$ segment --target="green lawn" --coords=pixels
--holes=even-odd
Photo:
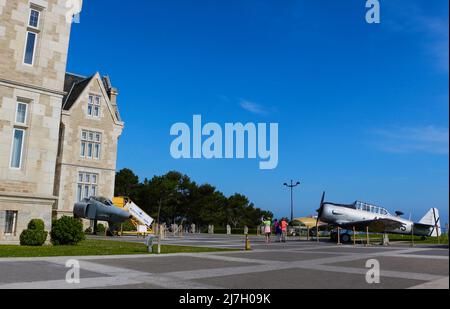
[[[427,237],[423,238],[418,236],[414,236],[414,242],[418,244],[438,244],[438,238],[436,237]],[[411,241],[411,236],[403,235],[389,235],[389,239],[393,242],[398,241]],[[449,244],[448,234],[445,234],[440,237],[439,242],[441,244]]]
[[[0,258],[15,257],[44,257],[67,256],[85,256],[108,255],[122,255],[147,254],[147,248],[144,244],[138,243],[102,240],[86,240],[75,246],[53,246],[33,247],[9,245],[0,245]],[[235,251],[237,250],[196,247],[163,245],[161,245],[161,254],[180,253],[193,253],[208,252],[231,251]]]

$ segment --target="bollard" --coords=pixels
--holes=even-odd
[[[369,230],[369,229],[368,225],[366,228],[366,235],[367,241],[366,246],[370,246]]]
[[[317,242],[319,243],[320,242],[319,237],[319,229],[317,224],[316,229],[316,234]]]
[[[337,232],[337,245],[342,245],[341,241],[340,240],[340,227],[338,227]]]
[[[157,254],[160,254],[161,252],[161,231],[162,233],[161,228],[159,234],[158,239],[157,250]]]
[[[251,249],[251,247],[249,237],[247,234],[245,237],[245,251],[250,251]]]

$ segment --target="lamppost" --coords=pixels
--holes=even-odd
[[[301,184],[299,183],[301,182],[296,182],[295,185],[293,179],[292,181],[291,179],[290,184],[286,183],[284,183],[284,187],[285,186],[289,188],[290,188],[291,192],[291,221],[292,223],[294,218],[293,201],[293,189]]]
[[[160,254],[161,252],[161,240],[162,234],[160,222],[160,215],[163,201],[167,201],[172,195],[172,193],[167,194],[165,193],[167,192],[163,191],[161,192],[161,196],[158,202],[158,207],[157,222],[158,236],[157,253]],[[165,195],[166,195],[164,199],[163,196]]]

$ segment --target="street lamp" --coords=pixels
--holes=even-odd
[[[291,179],[290,184],[286,183],[284,183],[284,187],[285,186],[289,188],[290,188],[291,192],[291,222],[293,222],[294,216],[293,211],[294,213],[293,206],[293,189],[301,184],[300,183],[300,182],[293,183],[295,182],[292,180]]]

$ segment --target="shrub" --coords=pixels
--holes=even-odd
[[[136,231],[136,228],[131,221],[132,220],[128,220],[126,221],[122,224],[122,225],[121,229],[124,231],[130,232],[131,231]]]
[[[72,217],[65,216],[53,222],[53,226],[51,232],[51,240],[54,245],[76,245],[81,241],[85,239],[85,235],[83,231],[83,226],[81,221]]]
[[[45,224],[43,220],[39,219],[34,219],[30,221],[28,225],[28,230],[33,230],[44,231],[45,229]]]
[[[86,235],[87,234],[92,234],[93,232],[92,228],[90,227],[89,227],[84,231]]]
[[[20,238],[20,244],[23,246],[42,246],[45,242],[49,233],[45,231],[45,225],[42,219],[34,219],[30,221],[28,225],[28,229],[25,230],[21,233]]]
[[[105,226],[102,224],[98,224],[97,226],[96,233],[99,234],[104,234],[106,230]]]
[[[47,231],[35,230],[31,230],[27,229],[22,232],[20,236],[20,242],[21,246],[42,246],[45,242],[47,238],[48,234],[48,232]]]

